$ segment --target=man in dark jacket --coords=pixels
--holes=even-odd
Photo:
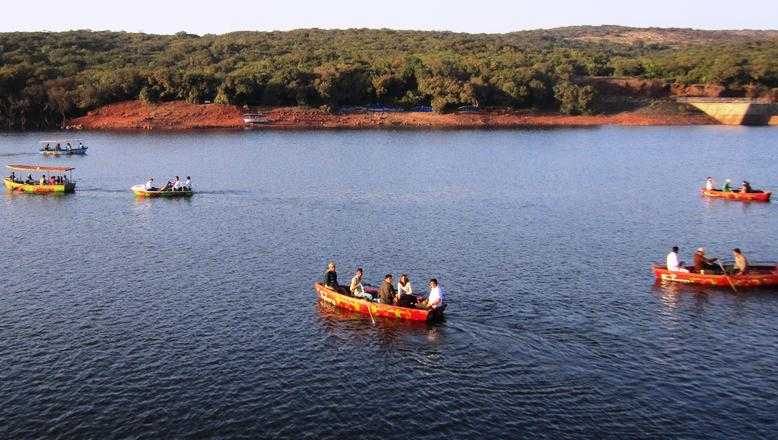
[[[393,285],[393,278],[392,274],[386,274],[383,282],[378,291],[378,296],[381,303],[388,304],[394,304],[396,295],[397,293]]]

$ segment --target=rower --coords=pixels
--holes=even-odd
[[[747,258],[743,255],[741,250],[738,248],[733,248],[733,254],[735,259],[735,263],[734,267],[736,271],[734,275],[742,275],[747,273],[748,269],[748,262]]]
[[[731,181],[730,179],[726,179],[724,185],[722,189],[723,192],[732,192]]]
[[[705,185],[705,189],[708,191],[710,191],[714,190],[714,182],[712,178],[711,177],[707,177]]]
[[[183,186],[183,189],[187,191],[191,191],[191,177],[189,176],[187,176],[186,180]]]
[[[181,189],[181,183],[179,179],[179,176],[175,176],[172,187],[173,192],[174,191],[180,191]]]
[[[367,299],[369,301],[373,301],[373,296],[365,292],[362,282],[363,278],[363,270],[360,266],[356,270],[355,276],[351,280],[349,290],[354,297]]]
[[[679,248],[676,246],[674,246],[671,251],[666,258],[666,266],[668,271],[673,272],[690,272],[683,266],[683,262],[679,261],[678,254]]]
[[[747,181],[743,181],[741,186],[740,191],[742,193],[749,193],[753,192],[753,190],[749,182]]]
[[[716,266],[713,264],[718,258],[706,258],[704,248],[700,247],[696,251],[694,255],[694,272],[699,273],[703,273],[704,270],[715,270]]]

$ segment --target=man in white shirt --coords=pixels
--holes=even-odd
[[[181,183],[179,179],[179,176],[175,176],[172,187],[173,191],[180,191],[181,189]]]
[[[438,283],[437,279],[431,278],[428,284],[430,291],[427,299],[424,305],[429,309],[435,309],[443,307],[445,298],[445,292],[443,288]]]
[[[157,189],[153,186],[153,177],[150,177],[149,179],[144,186],[147,191],[153,191]]]
[[[689,272],[688,269],[683,267],[683,262],[679,261],[678,254],[679,248],[676,246],[674,246],[671,252],[667,255],[666,260],[666,266],[668,271],[675,272]]]
[[[710,191],[714,189],[714,183],[712,178],[711,177],[707,177],[705,186],[706,190]]]
[[[188,175],[185,182],[183,185],[183,189],[188,190],[186,191],[191,191],[191,177],[189,176]]]

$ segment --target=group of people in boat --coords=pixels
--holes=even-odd
[[[436,309],[444,306],[445,291],[436,278],[432,278],[428,281],[429,293],[426,299],[414,294],[410,279],[406,273],[401,275],[395,287],[392,273],[386,274],[375,295],[366,292],[363,282],[364,272],[362,268],[358,267],[348,287],[342,286],[338,283],[336,263],[329,261],[324,277],[324,283],[328,288],[345,295],[364,299],[368,301],[408,308]]]
[[[716,258],[710,258],[705,254],[705,250],[701,247],[696,250],[693,256],[693,266],[687,267],[683,261],[680,261],[678,254],[679,248],[675,245],[666,258],[666,266],[668,271],[675,272],[709,274],[727,274],[721,262]],[[734,275],[745,275],[748,271],[748,260],[739,248],[734,248],[732,252],[734,257]]]
[[[86,148],[80,141],[78,147],[74,148],[68,141],[63,148],[60,143],[56,143],[53,147],[48,143],[40,150],[45,151],[63,151],[80,150]]]
[[[191,177],[187,176],[185,181],[182,181],[179,176],[175,176],[174,178],[168,181],[165,185],[160,188],[154,186],[154,178],[151,176],[144,186],[146,191],[192,191]]]
[[[733,192],[737,191],[741,193],[760,193],[764,191],[758,190],[754,190],[749,182],[744,180],[741,185],[737,190],[733,190],[731,179],[725,179],[724,186],[720,189],[715,187],[715,183],[712,177],[707,177],[705,184],[705,189],[709,191]]]
[[[14,171],[8,177],[12,182],[17,183],[31,185],[58,185],[65,184],[69,182],[68,178],[64,175],[60,176],[59,175],[46,177],[46,175],[43,175],[39,178],[37,180],[33,178],[32,174],[28,174],[25,180],[20,177],[18,179]]]

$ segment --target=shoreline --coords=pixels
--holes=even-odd
[[[639,110],[612,114],[574,116],[550,113],[542,113],[524,110],[489,110],[476,113],[456,113],[442,114],[427,112],[369,112],[329,113],[314,108],[292,107],[279,107],[260,110],[265,123],[249,126],[243,122],[243,109],[233,105],[211,104],[193,104],[177,101],[154,104],[148,104],[137,101],[126,101],[105,106],[90,112],[84,116],[71,119],[64,124],[64,128],[70,130],[123,130],[176,131],[196,129],[243,129],[248,128],[260,130],[359,129],[490,129],[592,127],[613,125],[622,126],[667,126],[718,125],[717,121],[701,113],[688,113]]]

